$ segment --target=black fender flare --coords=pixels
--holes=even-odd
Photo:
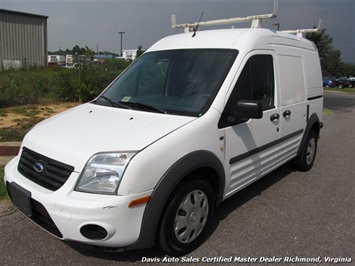
[[[222,201],[225,184],[225,174],[223,164],[212,152],[206,151],[196,151],[184,156],[173,165],[169,169],[160,180],[156,186],[146,207],[143,215],[140,234],[137,241],[125,249],[129,250],[147,248],[153,247],[155,244],[156,234],[160,221],[161,216],[168,201],[172,193],[179,183],[189,176],[190,173],[197,171],[200,169],[209,169],[208,173],[214,175],[207,177],[212,183],[216,198],[216,204],[220,203]]]
[[[305,129],[303,137],[298,149],[297,156],[298,157],[302,151],[308,136],[311,131],[311,130],[315,130],[315,131],[318,136],[319,137],[321,126],[322,128],[322,124],[319,119],[317,115],[318,114],[313,113],[309,118]]]

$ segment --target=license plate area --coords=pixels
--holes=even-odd
[[[31,193],[17,184],[13,182],[11,183],[7,183],[9,195],[14,205],[22,212],[27,216],[30,217],[32,216],[31,194]]]

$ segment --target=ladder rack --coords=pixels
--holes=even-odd
[[[251,28],[261,28],[263,19],[273,19],[277,17],[277,15],[279,0],[274,0],[274,4],[273,13],[269,14],[257,15],[244,17],[240,17],[225,19],[206,21],[191,23],[180,24],[176,24],[176,19],[175,15],[172,15],[171,20],[171,24],[172,28],[182,29],[186,32],[192,32],[196,30],[198,26],[209,26],[222,25],[240,23],[247,22],[251,22]]]
[[[309,29],[305,29],[289,30],[283,30],[282,32],[293,34],[295,34],[300,37],[303,37],[304,32],[305,33],[316,32],[320,31],[321,27],[321,19],[319,19],[319,22],[317,27],[315,28]]]

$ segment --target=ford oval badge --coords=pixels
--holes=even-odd
[[[40,173],[43,172],[44,168],[44,167],[43,163],[39,162],[37,162],[33,164],[33,168],[36,172]]]

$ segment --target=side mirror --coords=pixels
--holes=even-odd
[[[248,118],[246,119],[254,118],[258,119],[262,118],[263,114],[262,105],[260,101],[246,100],[239,100],[236,105],[236,107],[233,113],[233,116],[237,118]]]

